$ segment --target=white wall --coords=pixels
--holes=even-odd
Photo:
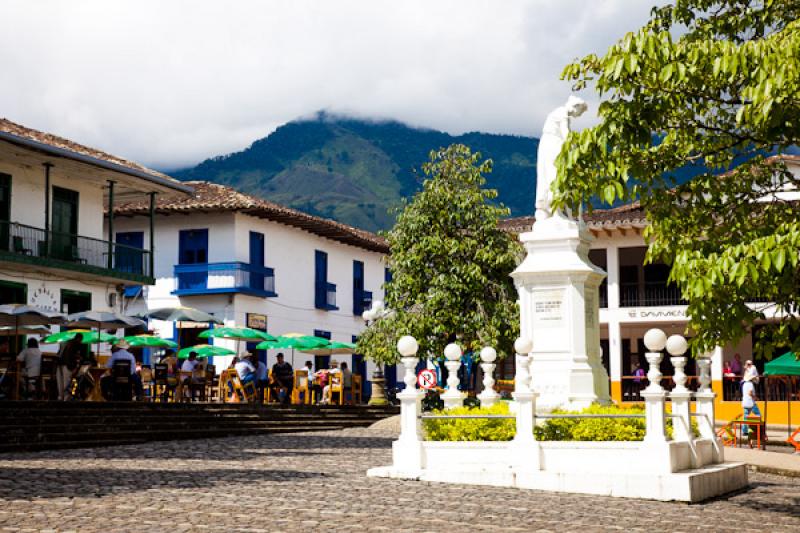
[[[0,159],[0,172],[12,175],[12,196],[11,221],[44,229],[45,225],[45,178],[44,167],[15,164]],[[66,188],[79,193],[78,233],[83,236],[104,239],[103,228],[104,221],[103,208],[103,189],[81,180],[79,176],[62,172],[57,165],[51,169],[51,186]]]

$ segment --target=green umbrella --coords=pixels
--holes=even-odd
[[[109,334],[101,332],[98,337],[98,332],[87,330],[78,329],[74,330],[64,331],[50,335],[41,342],[44,344],[63,343],[72,340],[79,332],[82,336],[81,344],[91,344],[103,342],[110,343],[115,343],[119,341],[119,338]]]
[[[200,338],[219,338],[231,340],[250,342],[272,341],[277,340],[275,337],[265,332],[249,328],[241,327],[218,327],[201,332],[198,336]]]
[[[287,348],[292,350],[291,361],[292,366],[294,366],[294,349],[302,350],[300,351],[316,348],[327,345],[329,342],[327,339],[319,337],[293,334],[289,334],[278,337],[275,341],[266,341],[257,345],[256,348],[261,350]]]
[[[142,347],[165,348],[176,348],[178,344],[170,340],[160,338],[152,335],[143,334],[141,335],[137,335],[124,337],[124,340],[128,342],[132,347]]]
[[[764,367],[764,376],[800,376],[800,357],[791,350],[781,356],[766,363]],[[787,389],[787,408],[788,414],[787,431],[791,437],[791,409],[792,387],[792,381],[789,377],[786,381]],[[765,394],[765,420],[768,407],[767,398]]]
[[[196,352],[198,358],[205,358],[213,356],[222,356],[233,355],[237,353],[232,350],[222,347],[210,345],[197,345],[181,349],[178,353],[178,359],[186,359],[192,351]]]
[[[300,349],[299,351],[316,355],[326,355],[341,354],[354,353],[356,347],[355,344],[344,342],[329,342],[331,343],[317,348],[307,349]]]

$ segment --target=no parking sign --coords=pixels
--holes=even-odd
[[[429,369],[423,369],[418,373],[417,382],[420,388],[427,390],[434,388],[436,385],[436,374],[433,370]]]

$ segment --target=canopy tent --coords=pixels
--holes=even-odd
[[[277,349],[291,349],[291,364],[294,369],[294,353],[295,349],[303,351],[328,345],[330,341],[324,338],[320,337],[305,335],[297,333],[287,333],[274,340],[262,342],[256,346],[256,349],[262,350]]]
[[[800,359],[798,359],[798,355],[790,351],[773,360],[766,363],[764,367],[764,376],[800,376]],[[787,429],[791,439],[791,402],[793,390],[792,389],[792,380],[788,378],[787,383]],[[765,395],[765,421],[768,404],[766,399],[768,395]]]
[[[196,352],[198,358],[204,358],[216,356],[223,356],[234,355],[235,351],[223,347],[211,345],[196,345],[181,349],[178,353],[178,359],[184,359],[188,358],[191,352]]]
[[[89,310],[68,315],[66,321],[67,327],[88,328],[93,328],[97,330],[98,334],[95,351],[98,356],[100,342],[104,342],[99,334],[102,329],[115,329],[147,326],[145,322],[139,319],[113,312],[99,311]]]
[[[64,314],[25,304],[5,304],[0,306],[0,326],[5,326],[14,327],[16,331],[22,326],[61,324],[65,318]],[[13,353],[17,353],[19,346],[17,345],[18,330],[14,335],[14,345]]]
[[[764,375],[783,376],[800,376],[800,359],[798,359],[798,355],[790,351],[773,360],[766,363],[764,367]]]

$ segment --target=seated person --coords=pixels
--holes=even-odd
[[[272,368],[272,379],[270,386],[272,393],[275,397],[280,399],[281,404],[288,405],[291,397],[291,392],[293,388],[294,374],[292,366],[288,363],[284,361],[284,357],[283,353],[277,353],[277,361]],[[280,396],[283,388],[285,388],[284,396]]]
[[[184,379],[183,384],[189,387],[192,394],[192,399],[194,399],[197,391],[201,389],[200,386],[204,384],[204,376],[198,376],[203,367],[197,356],[196,352],[192,351],[181,366],[181,372],[189,373],[193,374]]]
[[[20,352],[16,359],[19,362],[25,363],[21,371],[24,378],[26,393],[29,397],[36,393],[38,379],[41,374],[41,364],[42,356],[37,339],[33,338],[28,338],[27,343],[27,347]]]
[[[136,358],[127,349],[130,345],[123,339],[118,342],[115,346],[112,346],[112,354],[106,365],[109,369],[113,368],[115,362],[120,361],[126,361],[130,362],[130,380],[133,386],[137,399],[143,399],[143,385],[140,377],[136,372]],[[113,376],[107,375],[101,379],[101,387],[105,396],[111,397],[111,390],[113,383]]]
[[[251,382],[255,383],[256,379],[256,369],[251,360],[252,356],[251,354],[247,353],[235,364],[235,369],[237,372],[243,385]]]
[[[326,404],[331,403],[332,396],[332,392],[331,387],[334,376],[339,376],[340,378],[342,373],[340,369],[337,361],[333,360],[330,364],[330,368],[331,367],[328,371],[328,382],[324,387],[322,393],[322,404]]]

